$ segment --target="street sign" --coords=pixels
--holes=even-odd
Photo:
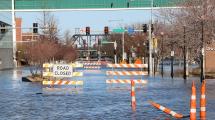
[[[174,51],[171,51],[171,56],[174,56]]]
[[[56,77],[72,77],[73,75],[73,69],[71,65],[63,64],[55,64],[53,67],[53,76]]]
[[[128,34],[133,34],[134,32],[134,28],[128,28]]]
[[[121,28],[116,28],[118,29],[113,29],[112,32],[115,33],[124,33],[125,31],[125,29]]]
[[[157,38],[153,38],[153,42],[151,43],[154,45],[152,45],[154,49],[156,49],[158,45],[158,39]]]

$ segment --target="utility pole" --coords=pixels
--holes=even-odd
[[[164,33],[162,31],[161,34],[161,38],[162,36],[161,41],[161,52],[162,62],[161,66],[162,64],[161,69],[161,73],[163,79],[163,73],[164,75],[163,70],[163,60],[164,62],[163,57],[163,37]]]

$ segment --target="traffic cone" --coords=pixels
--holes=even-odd
[[[193,80],[192,85],[192,90],[190,102],[190,120],[196,120],[196,90],[195,85]]]
[[[132,79],[131,81],[131,106],[133,111],[136,111],[136,104],[135,91],[135,83]]]
[[[206,120],[206,93],[205,95],[206,91],[206,85],[205,80],[203,80],[201,88],[201,92],[200,105],[200,119],[202,120]]]
[[[183,118],[186,117],[181,114],[175,112],[170,109],[160,105],[152,101],[149,101],[150,104],[156,108],[162,111],[167,114],[172,116],[176,118]]]

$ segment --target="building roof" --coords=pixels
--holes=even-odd
[[[12,26],[11,25],[5,22],[1,21],[0,20],[0,25],[4,24],[4,25],[8,26]]]

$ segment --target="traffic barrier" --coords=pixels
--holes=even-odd
[[[142,64],[142,63],[141,59],[137,58],[139,59],[136,59],[134,63],[137,64]]]
[[[100,66],[102,64],[99,62],[86,62],[82,64],[85,66]]]
[[[131,106],[133,111],[136,111],[136,104],[135,91],[135,83],[132,79],[130,82],[131,82]]]
[[[147,75],[148,73],[147,72],[139,71],[108,71],[107,70],[106,75],[119,75],[123,76],[128,75]]]
[[[206,120],[206,85],[205,80],[203,80],[201,88],[201,92],[200,105],[200,119],[202,120]]]
[[[83,85],[83,81],[73,81],[63,80],[59,80],[53,81],[55,80],[51,80],[49,81],[43,81],[42,84],[45,85]]]
[[[83,72],[73,72],[73,77],[79,77],[83,76]]]
[[[52,68],[54,65],[55,64],[49,63],[44,63],[43,66],[43,68]],[[83,67],[83,64],[75,63],[71,63],[70,65],[75,68]]]
[[[75,77],[79,77],[83,76],[83,72],[74,72],[72,73],[73,75],[71,76]],[[53,76],[53,72],[43,72],[43,76],[48,77],[52,77]]]
[[[71,66],[74,68],[82,68],[83,66],[83,64],[72,63]]]
[[[160,110],[169,115],[173,116],[175,118],[183,118],[186,117],[181,114],[175,112],[170,109],[160,105],[152,101],[149,101],[150,104],[156,108]]]
[[[49,77],[53,76],[52,70],[53,66],[53,64],[46,63],[44,64],[43,65],[43,76],[45,77]]]
[[[53,68],[54,64],[50,63],[44,63],[43,66],[43,76],[46,77],[53,77]],[[83,64],[72,63],[74,64],[69,64],[74,68],[84,67],[83,66]],[[74,77],[79,76],[83,76],[83,73],[79,72],[74,72],[73,75]]]
[[[192,85],[192,90],[190,102],[190,120],[196,120],[196,90],[195,85],[193,80]]]
[[[111,79],[110,80],[106,80],[107,85],[108,84],[113,84],[111,83],[117,84],[121,83],[122,84],[131,84],[131,80],[126,79],[128,80],[117,79],[119,80]],[[147,81],[145,80],[133,80],[135,84],[147,84]]]
[[[84,68],[89,69],[100,69],[102,67],[98,66],[84,66]]]
[[[145,64],[107,64],[107,67],[118,68],[145,68],[149,65]]]
[[[43,76],[46,77],[52,77],[53,75],[53,73],[51,72],[43,72]]]

